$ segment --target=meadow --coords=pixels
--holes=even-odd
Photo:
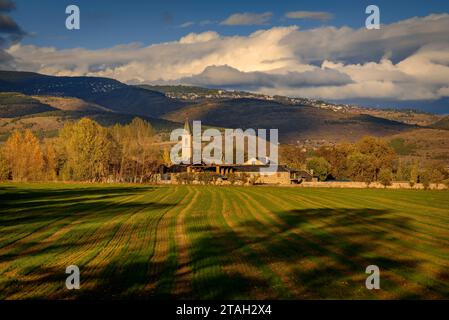
[[[449,299],[449,192],[443,191],[348,189],[319,189],[268,187],[160,186],[72,184],[0,184],[0,299],[274,299]],[[81,289],[68,291],[65,286],[65,268],[70,265],[78,265],[81,272]],[[367,265],[376,265],[380,268],[381,290],[367,290],[365,285]]]

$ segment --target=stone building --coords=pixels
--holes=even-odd
[[[283,165],[279,165],[276,172],[272,173],[265,173],[260,169],[268,168],[268,165],[249,165],[245,164],[241,165],[226,165],[190,164],[182,164],[167,167],[163,165],[160,169],[161,177],[164,182],[175,183],[177,182],[176,176],[182,173],[189,173],[193,175],[204,173],[212,173],[217,175],[223,180],[227,180],[230,174],[234,174],[241,177],[244,176],[252,180],[257,184],[280,184],[284,185],[300,183],[304,181],[312,181],[313,177],[310,173],[302,170],[295,170]]]

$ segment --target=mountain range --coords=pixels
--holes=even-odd
[[[125,84],[113,79],[94,77],[64,77],[50,76],[27,72],[0,71],[0,135],[7,136],[10,131],[22,127],[28,127],[44,135],[57,129],[67,120],[88,116],[106,125],[117,123],[126,123],[136,116],[146,119],[158,129],[166,130],[178,127],[185,119],[200,120],[206,125],[224,128],[278,128],[281,142],[296,143],[303,141],[320,141],[320,143],[332,143],[344,140],[353,141],[365,135],[388,136],[422,128],[448,129],[448,119],[442,116],[407,110],[382,110],[327,102],[303,98],[275,97],[250,93],[182,86],[134,86]]]

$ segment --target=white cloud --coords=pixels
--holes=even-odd
[[[266,13],[259,13],[261,14],[253,13],[237,13],[233,14],[219,24],[231,26],[242,25],[263,25],[267,23],[271,18],[273,13],[269,12],[264,12]]]
[[[191,33],[183,37],[179,40],[179,43],[184,44],[189,44],[209,41],[219,39],[220,37],[218,33],[213,31],[208,31],[199,34],[193,33]]]
[[[443,97],[449,97],[449,87],[443,87],[438,90],[438,94],[442,96]]]
[[[186,28],[191,26],[195,24],[195,23],[191,21],[188,21],[180,25],[181,28]]]
[[[312,19],[324,21],[329,20],[333,18],[333,14],[326,12],[305,11],[293,11],[291,12],[287,12],[285,15],[286,18],[293,19]]]
[[[304,31],[295,26],[271,28],[257,31],[247,36],[223,36],[214,31],[188,34],[176,41],[145,46],[137,44],[128,44],[97,50],[78,48],[61,50],[51,47],[41,47],[17,44],[10,47],[6,52],[14,58],[14,67],[19,70],[26,70],[56,75],[82,75],[112,77],[124,82],[184,82],[244,89],[273,94],[313,97],[327,99],[372,98],[406,100],[436,99],[448,95],[449,63],[449,13],[405,20],[389,25],[383,25],[380,30],[324,27]]]
[[[253,72],[242,72],[229,66],[223,66],[209,66],[200,74],[190,77],[179,79],[177,82],[194,85],[203,86],[211,86],[233,88],[240,88],[244,87],[248,89],[257,89],[262,87],[269,88],[294,88],[312,86],[319,86],[328,85],[341,86],[352,82],[351,77],[336,70],[324,68],[314,68],[313,70],[301,72],[288,72],[284,74],[275,73]]]

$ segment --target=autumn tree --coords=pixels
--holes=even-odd
[[[411,169],[412,165],[408,164],[404,164],[403,162],[399,162],[396,172],[396,173],[395,177],[397,181],[410,181],[411,179]]]
[[[348,157],[348,168],[351,173],[351,177],[353,180],[362,181],[369,184],[375,180],[376,169],[373,164],[374,160],[372,155],[363,154],[359,152],[355,152]]]
[[[316,155],[325,159],[329,165],[329,170],[328,174],[332,177],[338,179],[348,179],[363,181],[369,183],[378,180],[378,176],[381,169],[385,168],[391,171],[396,170],[397,164],[396,155],[393,149],[383,140],[373,137],[364,137],[355,144],[347,143],[343,143],[332,146],[325,146],[320,148],[316,151]]]
[[[116,143],[108,131],[93,120],[84,118],[76,123],[67,123],[60,131],[59,143],[63,146],[63,154],[64,162],[62,170],[64,179],[87,181],[100,181],[105,179],[108,175],[112,166],[114,166],[119,151]]]
[[[279,148],[279,152],[280,162],[292,168],[298,169],[303,168],[305,163],[306,157],[305,152],[302,151],[299,147],[292,145],[284,145]]]
[[[6,142],[4,148],[6,160],[10,169],[13,180],[20,181],[37,181],[43,178],[44,161],[42,151],[38,140],[30,130],[26,130],[23,134],[19,132],[13,132]]]
[[[153,173],[157,166],[157,159],[158,153],[154,145],[154,130],[150,123],[139,118],[134,118],[129,125],[131,132],[133,140],[133,149],[135,153],[135,157],[138,165],[138,169],[135,176],[137,177],[141,183],[145,177],[146,178]]]
[[[419,178],[420,176],[420,183],[424,186],[422,187],[426,190],[430,188],[431,178],[431,170],[427,169],[425,169],[425,170],[421,172]]]
[[[43,171],[44,179],[48,181],[53,181],[57,180],[58,173],[59,169],[59,161],[57,151],[56,141],[53,139],[45,139],[42,145],[42,149],[44,162],[44,167]]]
[[[5,157],[3,148],[0,148],[0,181],[3,181],[8,180],[10,171],[8,163],[6,157]]]
[[[124,126],[117,125],[112,128],[103,127],[91,119],[84,118],[76,122],[66,123],[63,128],[59,130],[59,137],[54,139],[44,139],[41,144],[29,129],[23,133],[19,132],[13,132],[5,144],[0,159],[0,180],[11,177],[18,181],[54,180],[60,178],[66,180],[89,181],[108,181],[121,180],[125,176],[127,181],[140,182],[151,180],[162,160],[160,149],[154,145],[155,133],[150,124],[142,119],[136,118],[129,124]]]
[[[112,128],[112,135],[118,143],[121,149],[120,166],[120,170],[119,175],[121,179],[134,182],[142,182],[154,172],[159,164],[158,162],[160,152],[154,143],[155,141],[155,133],[150,123],[139,118],[134,118],[130,124],[122,126],[123,125],[117,125]]]
[[[419,168],[418,163],[415,162],[411,164],[410,169],[410,178],[409,183],[412,188],[414,187],[417,182],[418,184],[419,178]]]
[[[318,176],[320,180],[321,181],[325,181],[327,178],[329,174],[331,168],[329,163],[322,157],[313,157],[307,161],[307,168],[309,171],[313,171],[313,174]]]
[[[384,141],[378,138],[372,137],[364,137],[356,143],[356,147],[359,152],[364,155],[368,156],[374,169],[374,180],[377,180],[379,172],[382,168],[387,168],[391,169],[393,167],[393,163],[396,158],[396,154],[394,150]]]
[[[389,186],[392,184],[393,174],[390,168],[381,168],[378,175],[379,182],[385,187]]]
[[[430,166],[426,169],[428,177],[430,182],[436,184],[437,189],[439,185],[444,183],[445,179],[448,178],[448,173],[446,169],[445,168],[444,164],[436,164],[432,166]]]
[[[161,159],[162,163],[167,166],[171,165],[172,161],[171,162],[170,152],[169,148],[164,148],[162,152]]]
[[[317,155],[324,158],[330,165],[330,170],[329,174],[333,177],[337,179],[345,179],[350,177],[348,158],[351,154],[355,152],[355,145],[348,143],[344,143],[329,147],[322,147],[317,151]]]

